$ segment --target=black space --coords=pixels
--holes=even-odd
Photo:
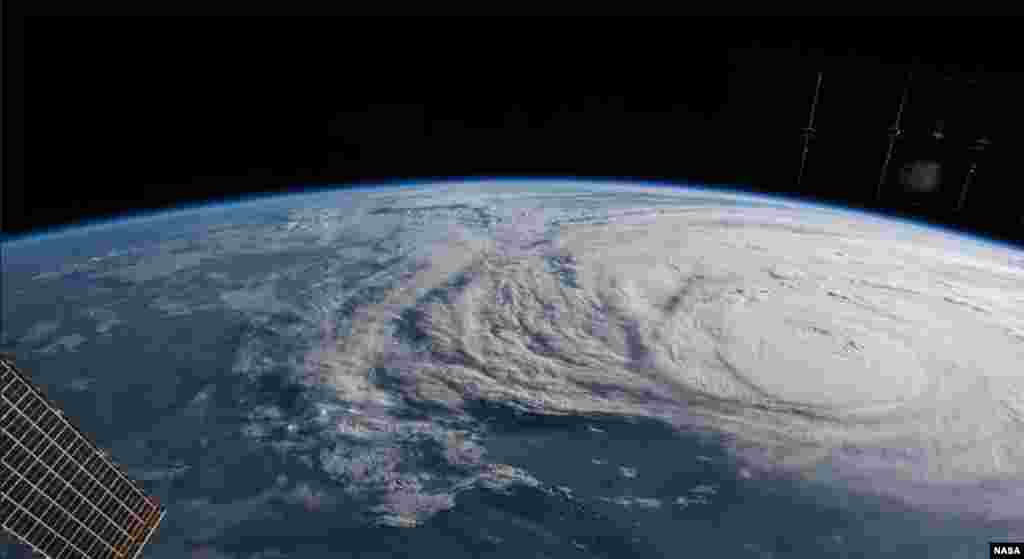
[[[827,26],[814,18],[529,20],[508,18],[368,20],[349,18],[40,17],[5,13],[3,231],[13,235],[120,213],[307,185],[471,176],[565,176],[645,179],[741,186],[752,190],[787,193],[913,215],[1006,239],[1024,239],[1017,157],[1024,87],[1011,30],[992,29],[994,22],[961,18],[880,20],[843,17]],[[908,69],[916,72],[892,168],[901,167],[908,157],[940,160],[947,171],[941,189],[911,196],[892,178],[878,201],[874,190]],[[822,97],[804,186],[796,188],[795,179],[816,73],[824,71]],[[983,135],[991,139],[961,212],[954,211],[973,140]],[[945,120],[947,139],[939,149],[926,140],[937,118]],[[783,41],[742,38],[770,26]]]

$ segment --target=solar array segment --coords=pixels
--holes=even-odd
[[[137,556],[162,519],[164,511],[118,468],[80,431],[8,360],[0,355],[0,525],[36,550],[54,559],[75,558],[129,559]]]

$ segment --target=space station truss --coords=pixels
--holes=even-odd
[[[7,355],[0,354],[0,504],[0,525],[13,537],[49,559],[136,559],[157,528],[166,512],[153,497],[149,496],[61,412]]]

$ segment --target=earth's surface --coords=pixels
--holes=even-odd
[[[149,558],[494,557],[872,557],[910,551],[916,557],[988,557],[987,541],[1024,537],[1024,252],[916,225],[782,200],[661,186],[542,181],[488,182],[339,190],[200,208],[91,226],[9,243],[4,248],[2,297],[6,346],[72,417],[168,507],[168,515],[144,555]]]

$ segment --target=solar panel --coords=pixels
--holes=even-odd
[[[19,540],[50,559],[135,559],[152,536],[165,514],[165,510],[149,496],[63,415],[59,409],[17,368],[10,357],[0,354],[0,525]]]

